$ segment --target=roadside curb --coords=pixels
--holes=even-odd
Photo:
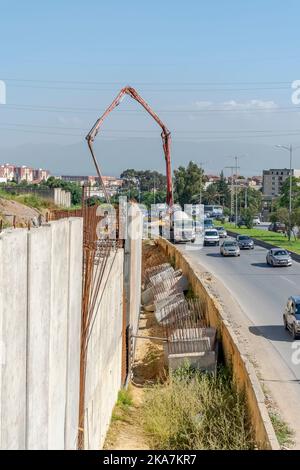
[[[251,237],[254,240],[255,244],[264,248],[269,249],[274,248],[278,248],[278,245],[274,245],[270,243]],[[295,261],[300,263],[300,254],[298,254],[292,251],[288,250],[291,254],[292,259]],[[239,233],[230,231],[231,230],[227,230],[227,234],[232,237],[236,238]]]

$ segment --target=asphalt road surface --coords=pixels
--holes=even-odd
[[[219,247],[204,247],[199,250],[188,252],[193,259],[198,260],[207,270],[219,278],[239,303],[245,314],[255,326],[250,328],[251,333],[261,335],[270,341],[294,376],[299,385],[299,396],[300,394],[300,365],[292,363],[292,339],[290,333],[284,330],[282,316],[288,297],[293,294],[300,295],[300,263],[294,262],[291,267],[269,267],[266,263],[266,256],[267,250],[256,245],[254,250],[241,250],[241,257],[222,257],[219,252]]]

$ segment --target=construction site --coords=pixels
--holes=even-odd
[[[33,210],[18,202],[1,200],[3,211],[0,235],[0,308],[2,345],[1,365],[1,449],[83,449],[87,450],[174,449],[277,449],[279,445],[270,420],[261,389],[253,368],[244,355],[218,303],[209,292],[207,281],[199,276],[176,246],[159,235],[143,241],[144,227],[143,214],[136,202],[132,201],[126,206],[112,206],[104,184],[102,186],[107,201],[101,205],[89,205],[91,187],[83,185],[81,207],[70,211],[68,197],[47,205],[41,210]],[[95,168],[101,185],[102,175],[93,143],[106,117],[128,95],[139,103],[160,127],[166,166],[166,201],[172,226],[173,199],[170,144],[170,132],[158,116],[133,88],[128,87],[121,90],[116,98],[94,125],[86,138]]]

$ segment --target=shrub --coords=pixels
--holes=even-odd
[[[151,448],[158,449],[183,450],[188,449],[192,450],[199,449],[209,450],[214,449],[250,449],[254,447],[243,395],[237,392],[233,386],[230,375],[221,369],[216,376],[209,374],[191,371],[186,369],[177,371],[168,382],[162,385],[157,385],[148,389],[143,407],[144,417],[144,427],[151,444]]]

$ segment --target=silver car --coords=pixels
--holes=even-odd
[[[227,232],[224,227],[220,226],[217,226],[215,227],[219,234],[219,237],[222,238],[227,238]]]
[[[293,339],[297,339],[300,335],[300,296],[291,296],[288,300],[285,310],[283,314],[283,321],[285,329],[289,330],[292,334]]]
[[[284,249],[280,248],[273,248],[268,251],[266,258],[266,261],[268,265],[275,266],[291,266],[292,264],[292,260],[289,252]]]
[[[223,256],[240,256],[240,249],[238,243],[235,241],[224,241],[220,248],[220,254]]]

